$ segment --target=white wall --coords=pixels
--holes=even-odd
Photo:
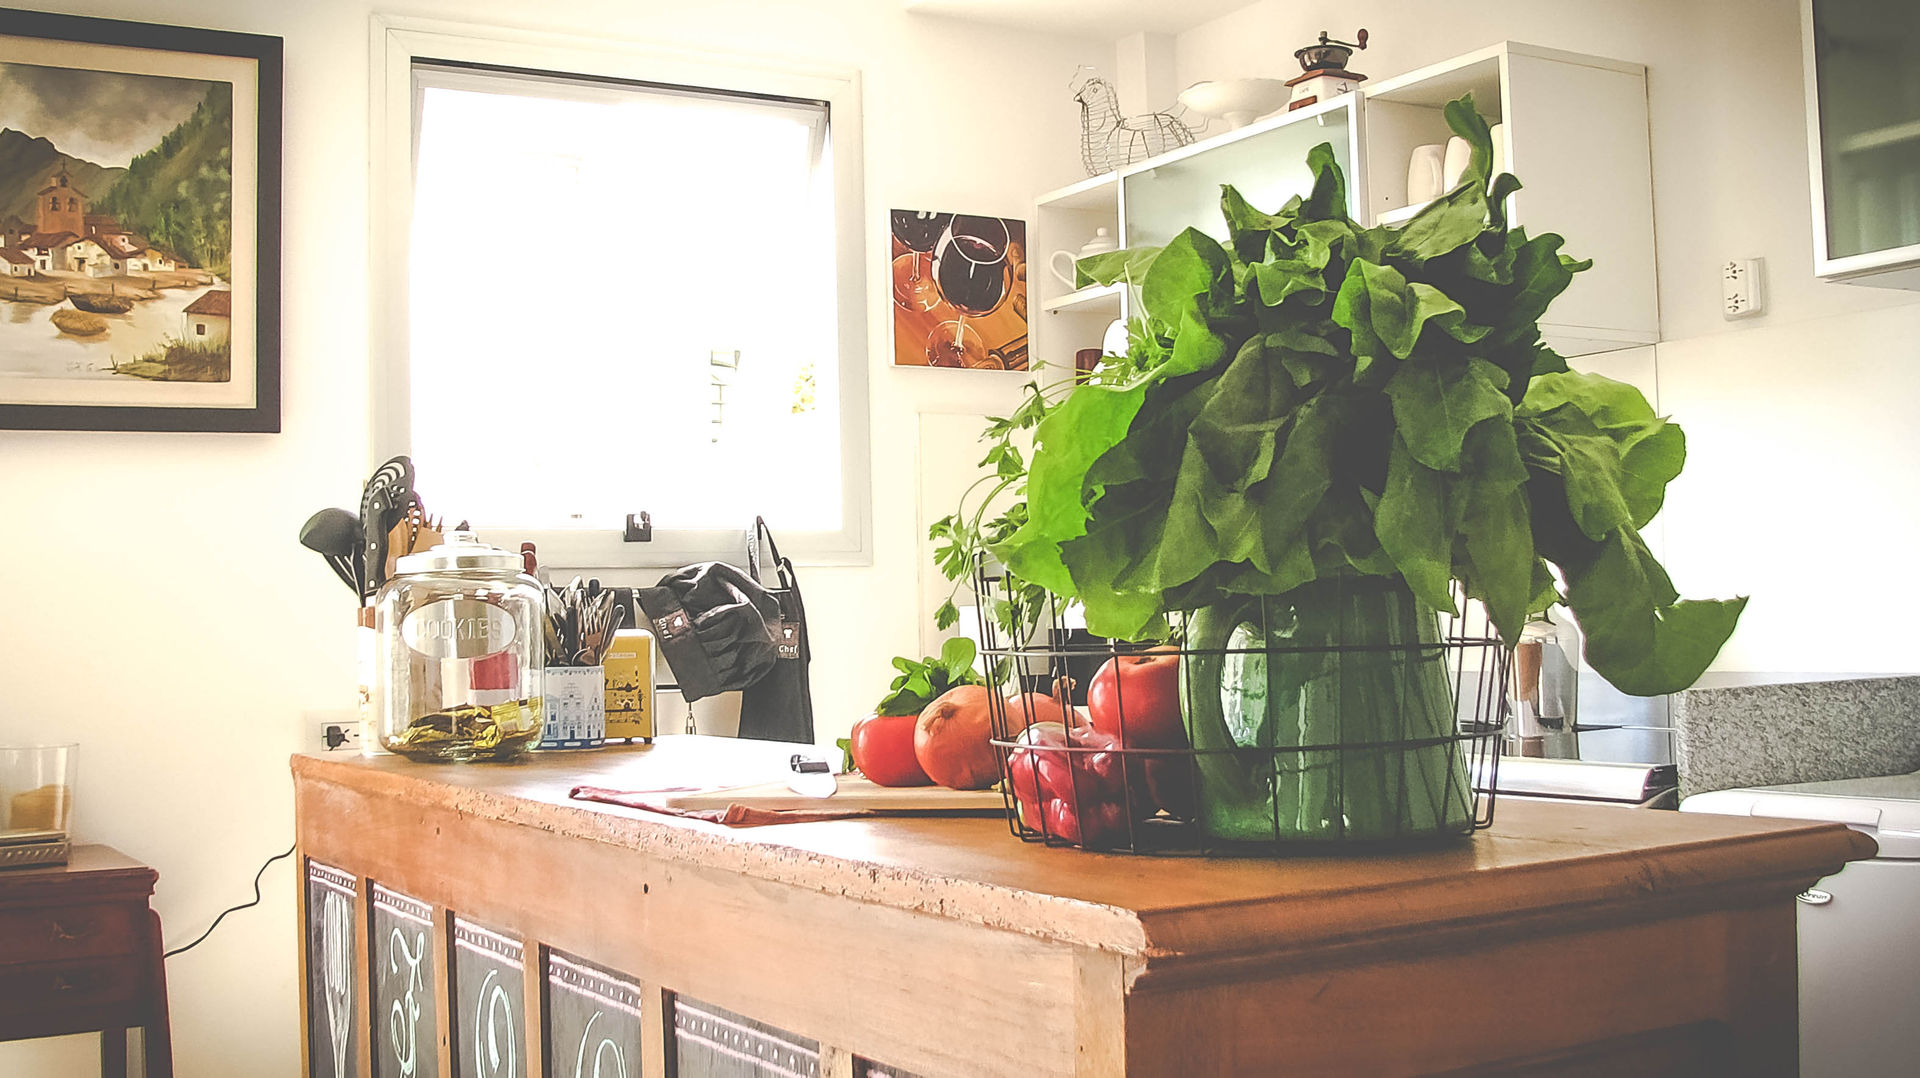
[[[287,755],[307,746],[303,710],[347,707],[353,677],[347,596],[322,563],[295,542],[300,523],[318,506],[352,503],[368,466],[367,63],[370,5],[359,0],[269,4],[246,0],[98,0],[46,6],[67,12],[265,33],[286,38],[284,433],[274,436],[0,433],[0,564],[10,612],[0,619],[0,743],[57,739],[81,743],[77,833],[147,861],[161,872],[157,905],[175,944],[197,935],[216,911],[245,898],[254,867],[292,841]],[[1032,195],[1077,161],[1076,117],[1062,90],[1076,66],[1106,57],[1105,46],[904,15],[897,1],[597,0],[534,9],[511,0],[425,0],[400,12],[859,67],[865,76],[875,562],[870,568],[803,571],[816,638],[816,702],[822,739],[837,737],[883,693],[889,658],[921,643],[914,608],[918,412],[1000,412],[1016,399],[1017,376],[890,368],[885,211],[893,205],[1024,216]],[[169,963],[178,1073],[214,1077],[294,1074],[298,1052],[292,875],[284,862],[269,873],[267,906],[232,916],[205,945]],[[0,1075],[94,1074],[92,1042],[75,1039],[0,1046]]]
[[[1264,0],[1178,36],[1176,82],[1298,73],[1291,52],[1323,29],[1346,41],[1363,25],[1372,36],[1351,66],[1381,79],[1507,38],[1647,64],[1663,343],[1657,347],[1658,402],[1689,434],[1690,458],[1663,514],[1666,562],[1682,592],[1699,597],[1751,594],[1752,601],[1718,668],[1767,671],[1914,671],[1920,666],[1907,625],[1920,596],[1920,578],[1903,568],[1920,523],[1920,485],[1911,462],[1920,454],[1920,427],[1909,418],[1920,398],[1920,294],[1822,282],[1813,279],[1798,0],[1502,0],[1446,5],[1417,0]],[[1728,324],[1718,315],[1718,262],[1764,257],[1771,310],[1751,320]]]

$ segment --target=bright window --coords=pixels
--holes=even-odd
[[[403,364],[385,380],[394,400],[383,410],[382,441],[411,455],[430,509],[502,537],[533,538],[561,566],[677,565],[701,557],[739,557],[743,530],[764,515],[787,547],[820,562],[866,558],[865,348],[857,282],[849,305],[846,244],[859,259],[859,206],[836,171],[833,104],[827,99],[645,79],[571,75],[412,57],[409,69],[411,163],[404,250]],[[623,522],[644,510],[653,524],[651,543],[621,543]]]

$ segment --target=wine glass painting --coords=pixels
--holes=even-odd
[[[1010,370],[1028,370],[1027,270],[1026,227],[1021,220],[944,212],[894,210],[889,214],[895,365]]]

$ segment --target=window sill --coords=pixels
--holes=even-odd
[[[522,542],[534,543],[539,563],[558,574],[606,575],[631,571],[665,572],[702,561],[722,561],[745,565],[749,529],[702,531],[656,531],[653,541],[625,543],[618,531],[577,529],[553,530],[478,525],[475,529],[485,540],[503,549],[518,550]],[[780,553],[792,560],[797,567],[860,567],[873,565],[872,548],[864,527],[853,535],[837,532],[773,532]]]

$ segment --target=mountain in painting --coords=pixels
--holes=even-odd
[[[232,237],[232,150],[233,136],[231,83],[215,82],[190,117],[163,138],[157,147],[134,158],[117,183],[93,203],[98,212],[115,215],[121,225],[182,256],[190,264],[223,275],[228,272]]]
[[[64,165],[74,185],[96,199],[115,186],[128,170],[120,168],[107,168],[59,151],[49,140],[8,128],[0,130],[0,219],[17,218],[31,226],[36,219],[37,193]]]

